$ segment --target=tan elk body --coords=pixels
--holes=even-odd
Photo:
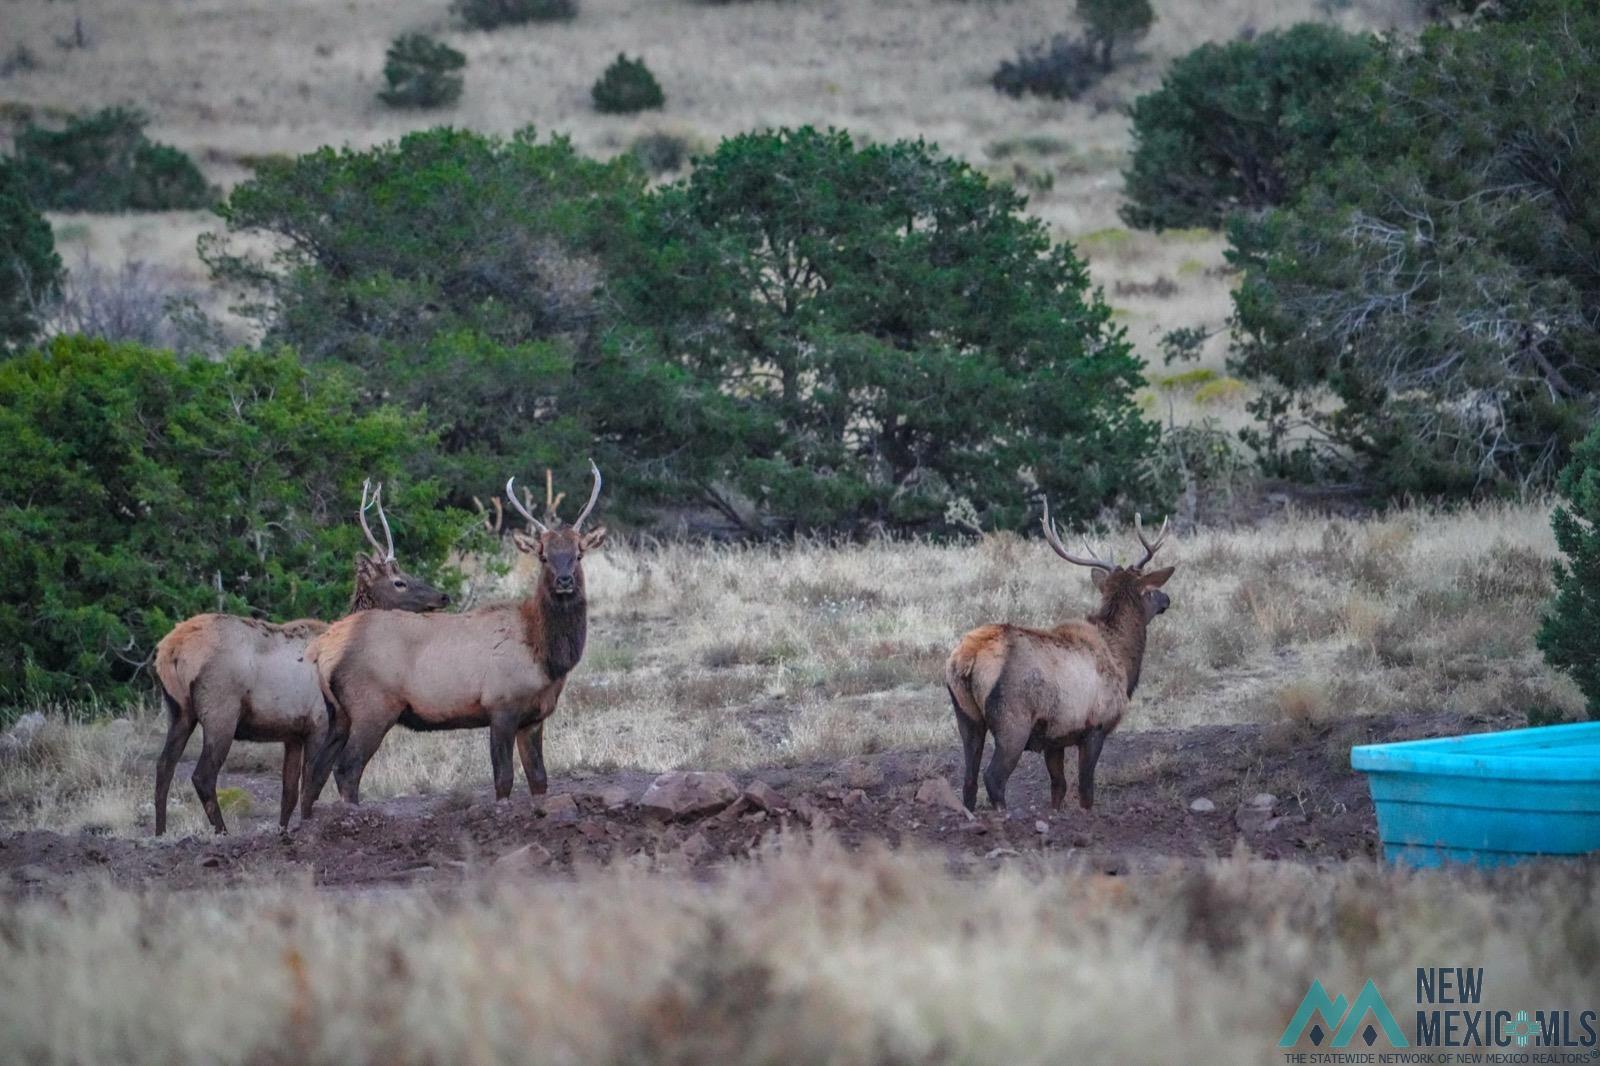
[[[1087,567],[1103,602],[1089,617],[1045,630],[1006,624],[980,626],[964,635],[946,662],[946,680],[962,742],[964,761],[963,802],[970,811],[975,807],[979,767],[988,733],[995,735],[995,749],[983,779],[991,804],[1004,809],[1006,783],[1025,749],[1043,753],[1051,781],[1052,805],[1059,809],[1067,792],[1063,756],[1068,746],[1078,747],[1080,804],[1087,809],[1093,805],[1094,770],[1105,738],[1119,726],[1140,678],[1148,623],[1171,604],[1161,587],[1172,575],[1172,567],[1146,574],[1142,572],[1166,537],[1166,524],[1152,544],[1135,521],[1146,555],[1131,567],[1119,567],[1090,555],[1081,558],[1068,553],[1061,544],[1046,507],[1043,521],[1047,541],[1064,560]]]
[[[331,771],[346,802],[359,803],[360,781],[366,765],[396,723],[416,731],[488,728],[496,799],[508,797],[513,779],[511,752],[514,743],[535,796],[548,788],[543,755],[543,724],[554,712],[567,677],[582,657],[588,629],[582,555],[604,542],[604,527],[584,535],[582,525],[598,499],[602,479],[591,463],[595,483],[588,503],[571,528],[550,529],[519,503],[509,480],[505,496],[539,533],[536,539],[515,534],[519,549],[537,555],[542,564],[538,579],[525,599],[449,616],[422,616],[375,612],[343,619],[313,641],[307,655],[315,664],[331,719],[331,731],[316,756],[302,800],[302,815],[308,817]]]
[[[279,742],[284,745],[280,826],[286,828],[298,796],[306,748],[316,751],[327,731],[327,714],[315,670],[304,658],[310,641],[328,628],[327,623],[307,618],[279,624],[227,614],[207,613],[180,622],[157,646],[153,665],[170,718],[167,738],[157,764],[155,795],[155,834],[164,834],[171,777],[195,726],[202,728],[203,748],[191,779],[215,831],[227,832],[216,794],[216,780],[233,740]],[[367,494],[364,486],[360,519],[374,552],[358,556],[350,613],[376,609],[428,612],[448,603],[445,594],[403,571],[395,560],[392,538],[380,501],[381,484],[373,497],[389,543],[381,547],[366,524]]]

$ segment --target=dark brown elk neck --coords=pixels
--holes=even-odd
[[[566,597],[555,596],[543,581],[520,605],[526,642],[544,664],[551,681],[564,677],[581,661],[586,642],[587,612],[586,598],[581,581],[577,593]]]
[[[1104,600],[1100,609],[1088,616],[1088,620],[1102,630],[1107,646],[1124,668],[1127,682],[1126,693],[1131,698],[1139,681],[1146,644],[1147,623],[1137,584],[1130,584],[1116,590]]]

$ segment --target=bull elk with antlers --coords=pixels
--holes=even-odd
[[[206,613],[179,623],[157,646],[153,664],[169,717],[168,735],[158,760],[155,787],[155,833],[164,834],[171,777],[195,726],[202,728],[203,748],[191,779],[212,826],[220,834],[227,829],[216,796],[216,780],[233,740],[283,742],[280,826],[286,828],[298,796],[306,746],[317,747],[326,731],[327,717],[314,669],[304,659],[308,643],[328,625],[312,618],[277,624],[226,614]],[[400,569],[381,499],[381,482],[369,500],[366,482],[358,518],[374,552],[356,556],[355,586],[348,611],[352,613],[371,609],[421,612],[446,606],[446,594]],[[367,510],[375,506],[386,535],[386,546],[379,544],[366,520]]]
[[[508,798],[513,784],[512,748],[514,742],[533,795],[547,791],[547,776],[542,752],[543,724],[554,712],[568,674],[582,658],[588,620],[582,557],[601,546],[607,533],[603,526],[585,534],[582,528],[598,500],[603,480],[591,461],[594,489],[572,527],[550,528],[522,505],[508,479],[505,497],[538,534],[513,533],[518,549],[536,555],[543,565],[537,581],[524,599],[455,615],[419,616],[377,611],[339,621],[314,641],[307,655],[315,664],[333,725],[315,760],[301,806],[307,818],[330,772],[334,772],[341,797],[357,804],[363,770],[393,725],[426,731],[488,727],[496,799]]]
[[[1083,620],[1074,620],[1048,630],[1005,624],[980,626],[964,635],[946,662],[946,680],[961,738],[964,760],[963,802],[969,811],[975,807],[979,768],[988,732],[995,735],[995,750],[983,778],[991,805],[1004,810],[1006,785],[1024,750],[1042,751],[1050,778],[1052,807],[1059,809],[1067,792],[1063,755],[1067,746],[1078,747],[1079,799],[1085,809],[1093,806],[1094,770],[1104,741],[1121,720],[1139,680],[1149,622],[1168,608],[1171,599],[1161,589],[1175,568],[1143,572],[1168,535],[1165,521],[1153,542],[1146,538],[1138,515],[1134,524],[1145,555],[1127,568],[1103,560],[1087,549],[1081,558],[1063,548],[1046,503],[1042,522],[1047,543],[1064,561],[1090,568],[1091,580],[1101,596],[1100,608]]]

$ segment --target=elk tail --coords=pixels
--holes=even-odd
[[[967,640],[963,640],[951,654],[947,661],[945,675],[946,685],[956,710],[975,722],[983,722],[985,717],[972,688],[973,675],[976,667],[976,657]]]

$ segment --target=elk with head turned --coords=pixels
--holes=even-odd
[[[218,834],[227,830],[216,795],[216,780],[233,740],[276,741],[284,743],[280,827],[286,828],[298,797],[306,748],[318,749],[328,721],[314,670],[304,659],[308,642],[328,626],[313,618],[279,624],[217,612],[194,616],[177,625],[157,646],[153,664],[169,719],[168,736],[157,762],[155,793],[155,833],[164,834],[171,777],[195,726],[202,728],[203,748],[191,779],[209,820]],[[373,552],[358,554],[349,613],[369,610],[430,611],[447,605],[447,595],[401,569],[395,557],[392,534],[381,504],[381,483],[369,498],[366,482],[358,517]],[[380,545],[367,522],[368,507],[376,507],[388,544]]]
[[[1025,749],[1043,752],[1050,779],[1052,807],[1059,809],[1067,792],[1063,755],[1068,746],[1078,747],[1079,801],[1085,809],[1093,807],[1094,769],[1104,741],[1121,721],[1140,677],[1148,623],[1168,608],[1171,599],[1161,589],[1175,568],[1143,572],[1168,535],[1165,521],[1154,541],[1147,540],[1138,515],[1134,524],[1145,555],[1127,568],[1098,558],[1092,550],[1080,558],[1064,549],[1045,503],[1043,525],[1046,541],[1064,561],[1090,568],[1091,580],[1102,598],[1097,612],[1048,630],[1005,624],[980,626],[964,635],[946,662],[946,680],[961,739],[964,757],[963,802],[969,811],[975,807],[979,768],[988,732],[995,735],[995,748],[983,779],[992,806],[1004,810],[1007,781]]]
[[[508,798],[513,784],[512,747],[520,757],[531,793],[544,794],[548,781],[543,756],[543,725],[554,712],[567,677],[581,659],[586,641],[587,609],[582,557],[604,543],[604,526],[587,533],[582,528],[598,500],[603,480],[592,461],[593,489],[585,507],[571,527],[550,528],[520,502],[509,479],[504,496],[529,523],[537,535],[512,534],[519,550],[535,555],[543,566],[525,599],[450,616],[409,616],[388,612],[351,616],[335,624],[313,642],[307,657],[314,660],[331,720],[330,732],[314,761],[302,802],[302,816],[308,816],[331,771],[346,802],[357,803],[363,770],[393,725],[424,731],[488,727],[496,799]]]

